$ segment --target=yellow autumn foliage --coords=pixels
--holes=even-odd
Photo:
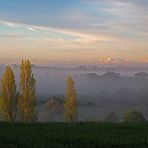
[[[18,120],[22,122],[33,122],[35,120],[36,114],[36,81],[32,72],[31,62],[28,60],[22,60],[20,67],[20,87],[19,91],[18,108]]]
[[[14,121],[16,118],[17,102],[17,95],[16,90],[15,77],[13,72],[10,66],[8,66],[6,67],[1,80],[1,84],[0,97],[0,108],[3,120],[6,121]]]
[[[66,93],[64,105],[64,112],[65,120],[68,122],[75,122],[77,119],[77,105],[76,92],[74,86],[74,82],[71,76],[68,76],[66,82]]]

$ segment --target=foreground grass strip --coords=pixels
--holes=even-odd
[[[0,148],[6,147],[9,148],[65,148],[83,148],[81,147],[90,148],[112,148],[116,147],[125,148],[144,148],[148,147],[148,123],[123,123],[119,124],[99,123],[77,123],[73,124],[63,123],[34,123],[30,124],[24,123],[0,123]]]

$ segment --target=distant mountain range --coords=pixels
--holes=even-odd
[[[33,68],[47,69],[58,70],[78,71],[106,71],[104,72],[109,71],[148,71],[148,65],[146,66],[101,66],[103,67],[96,65],[85,65],[66,67],[50,66],[46,66],[32,65]],[[17,64],[12,64],[13,69],[14,68],[18,68],[20,66]],[[7,65],[3,64],[2,64],[1,63],[0,68],[3,68]]]

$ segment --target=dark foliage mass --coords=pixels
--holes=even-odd
[[[122,123],[118,124],[108,123],[74,123],[70,124],[66,123],[34,123],[30,124],[24,123],[0,123],[0,148],[114,148],[118,147],[123,148],[144,148],[148,147],[148,123]]]
[[[129,121],[132,122],[140,122],[145,121],[145,119],[142,113],[137,111],[128,111],[124,113],[123,116],[123,120],[129,122]]]

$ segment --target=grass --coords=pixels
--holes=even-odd
[[[77,123],[73,124],[61,123],[34,123],[30,124],[24,123],[26,124],[20,123],[0,123],[0,148],[119,148],[148,148],[148,123],[121,123],[117,124],[105,123]]]

